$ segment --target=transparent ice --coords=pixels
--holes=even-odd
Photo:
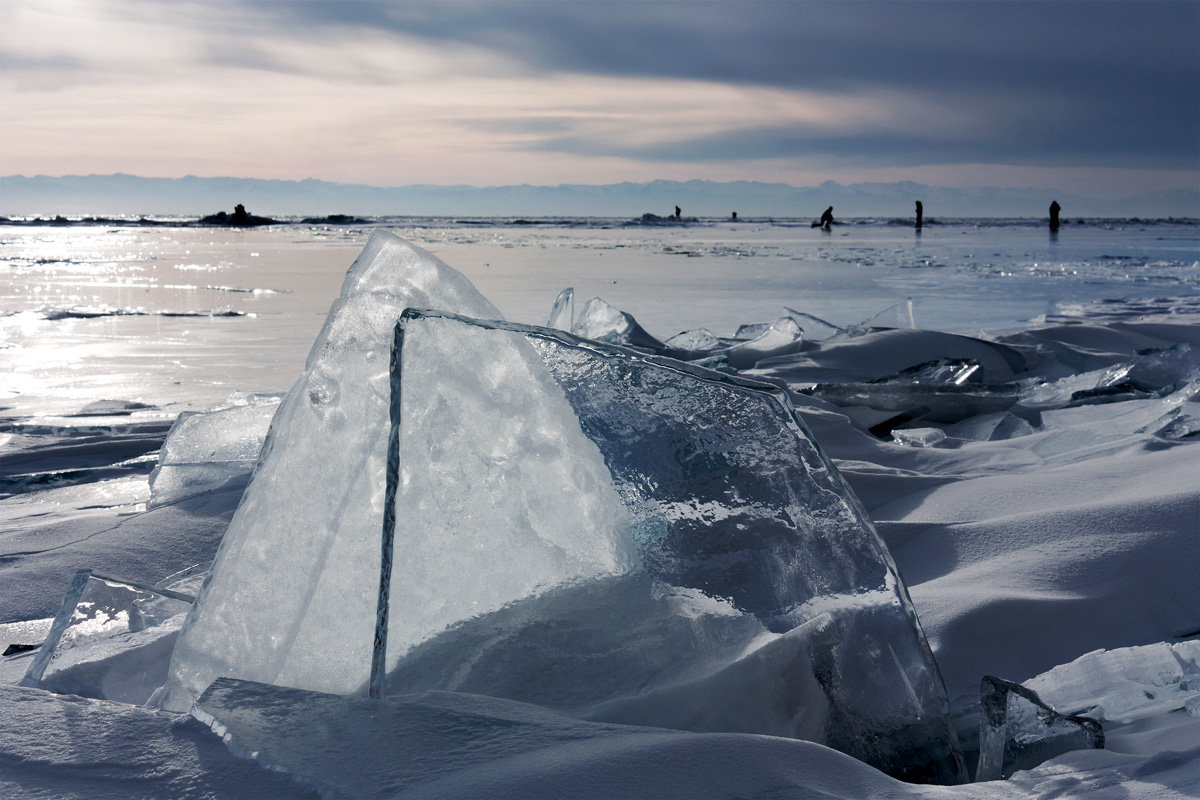
[[[386,662],[391,690],[450,688],[535,702],[597,719],[700,730],[732,730],[794,736],[826,743],[900,777],[948,782],[962,778],[940,677],[890,556],[851,493],[797,418],[783,390],[545,329],[474,320],[451,314],[408,310],[397,330],[395,441],[398,468]],[[570,498],[560,503],[561,470],[570,468]]]
[[[225,675],[325,691],[352,692],[368,679],[376,609],[388,425],[391,330],[404,307],[431,305],[495,319],[500,313],[460,274],[426,252],[384,231],[375,231],[350,270],[309,355],[304,373],[282,402],[273,420],[258,466],[216,556],[211,575],[178,639],[162,706],[184,711],[216,676]]]
[[[250,474],[256,465],[270,422],[280,403],[280,396],[236,393],[221,406],[204,412],[185,412],[176,419],[159,453],[159,462],[150,476],[151,497],[148,506],[154,508],[221,487]]]
[[[598,297],[593,297],[588,301],[575,319],[570,332],[577,336],[584,338],[643,349],[652,352],[660,352],[664,347],[663,343],[650,334],[629,314],[615,307]]]
[[[1036,692],[1023,685],[986,675],[981,682],[980,732],[980,751],[975,781],[989,781],[1008,777],[1018,770],[1030,769],[1047,760],[1063,753],[1081,749],[1103,748],[1105,739],[1102,726],[1094,719],[1060,713],[1041,699]]]
[[[1024,683],[1057,708],[1069,713],[1084,714],[1106,722],[1123,722],[1153,713],[1169,712],[1186,707],[1188,702],[1200,697],[1200,641],[1192,640],[1090,652],[1067,664],[1060,665]]]
[[[556,298],[547,323],[547,327],[568,331],[572,328],[574,316],[574,289],[569,287],[562,290]]]
[[[49,634],[20,684],[59,692],[135,704],[144,704],[164,681],[170,653],[193,599],[189,595],[81,570],[73,579]]]

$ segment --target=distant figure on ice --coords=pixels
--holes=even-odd
[[[736,211],[733,211],[732,214],[731,218],[734,222],[738,219],[738,215]]]
[[[681,209],[680,207],[676,205],[675,208],[674,218],[679,219],[681,215]]]
[[[834,221],[833,216],[833,207],[829,206],[822,214],[819,221],[813,224],[813,227],[819,227],[829,232]]]
[[[1059,214],[1061,210],[1061,206],[1056,201],[1052,201],[1049,208],[1049,212],[1050,220],[1049,225],[1051,231],[1057,231],[1060,226]]]
[[[923,224],[923,207],[922,202],[918,200],[919,201],[915,201],[915,213],[916,217],[915,222],[915,229],[920,230]]]

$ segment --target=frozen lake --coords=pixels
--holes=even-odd
[[[399,220],[386,225],[462,271],[510,321],[544,323],[561,287],[574,287],[577,307],[596,294],[632,314],[658,338],[702,326],[721,336],[793,310],[840,325],[877,322],[833,338],[816,323],[803,347],[737,368],[780,387],[871,523],[905,587],[940,675],[929,696],[944,697],[955,736],[915,736],[922,749],[958,737],[969,771],[979,751],[980,676],[1024,682],[1061,711],[1102,717],[1106,751],[1071,751],[998,782],[949,788],[902,784],[845,754],[844,726],[821,722],[841,695],[799,680],[782,703],[776,676],[820,676],[778,643],[822,641],[816,631],[773,639],[748,626],[757,650],[735,638],[709,662],[687,659],[684,684],[664,672],[642,694],[623,695],[642,672],[603,661],[591,683],[572,664],[573,653],[624,653],[626,641],[673,660],[681,649],[630,624],[684,619],[685,642],[698,643],[697,613],[718,630],[741,615],[720,590],[673,593],[670,614],[651,615],[640,580],[594,581],[465,619],[453,607],[391,672],[397,699],[378,707],[271,673],[276,644],[305,617],[310,587],[332,585],[335,602],[313,603],[316,647],[287,645],[299,658],[345,657],[351,669],[313,669],[310,682],[365,673],[377,607],[373,580],[353,573],[377,552],[385,476],[383,376],[392,318],[462,283],[423,259],[388,259],[344,313],[288,401],[231,392],[285,392],[303,372],[305,356],[370,228],[288,225],[247,231],[171,226],[9,226],[0,230],[0,375],[0,644],[20,647],[0,663],[0,794],[10,788],[92,799],[102,774],[113,797],[308,796],[311,785],[349,796],[386,796],[378,787],[454,785],[453,797],[557,797],[619,777],[624,797],[728,797],[818,791],[827,797],[1031,797],[1190,797],[1200,762],[1197,668],[1196,442],[1200,440],[1200,230],[1194,222],[1071,223],[1053,238],[1038,222],[972,221],[912,228],[871,220],[818,232],[801,221],[632,226],[613,221]],[[399,520],[434,508],[454,534],[431,537],[451,562],[422,600],[391,600],[409,613],[464,598],[472,614],[508,580],[526,581],[534,559],[512,553],[523,519],[551,521],[569,549],[591,544],[603,526],[571,521],[576,502],[533,469],[577,432],[581,411],[554,417],[499,348],[470,339],[411,337],[406,345],[406,403],[463,412],[395,440],[424,442],[400,458],[433,480],[396,500]],[[210,654],[242,653],[219,673],[276,684],[213,683],[195,719],[137,707],[167,676],[171,629],[147,647],[104,649],[33,688],[23,680],[78,569],[153,586],[214,558],[225,558],[192,610],[229,608],[241,645],[218,624]],[[774,476],[778,452],[765,430],[745,434],[745,418],[705,401],[700,417],[686,404],[680,430],[712,437],[736,420],[710,459],[694,459],[693,445],[660,449],[714,465],[749,447]],[[554,648],[537,647],[540,626],[524,629],[525,612],[573,620],[565,672],[553,678]],[[678,507],[705,509],[703,531],[724,520],[729,473],[719,473],[711,502],[693,479]],[[623,424],[617,456],[675,441],[657,418],[633,444]],[[428,571],[410,537],[393,583],[413,587]],[[477,731],[487,728],[506,764],[479,768]],[[578,485],[617,486],[607,464]],[[249,750],[299,784],[237,758]],[[184,660],[179,674],[200,676],[178,705],[210,684]],[[237,746],[230,752],[205,725],[227,726]],[[579,397],[633,397],[635,383]],[[923,768],[924,760],[887,762],[893,775]],[[618,696],[571,697],[618,681]],[[252,595],[280,620],[237,606]],[[320,578],[347,565],[345,589]],[[511,455],[491,441],[537,443]],[[495,489],[475,505],[464,500],[479,485]],[[436,689],[428,708],[405,692]],[[483,441],[486,459],[454,448]],[[705,698],[732,699],[733,719]],[[395,747],[412,747],[419,758],[396,761]],[[336,556],[321,548],[344,530]],[[578,446],[568,463],[594,464]],[[772,499],[746,507],[791,508]],[[637,486],[677,485],[643,477]]]
[[[574,286],[578,303],[599,295],[634,316],[660,339],[699,326],[727,336],[740,324],[775,319],[788,307],[843,324],[860,322],[897,303],[878,323],[908,325],[907,298],[919,327],[974,334],[1022,328],[1039,315],[1064,311],[1096,300],[1195,296],[1200,293],[1200,228],[1193,222],[1125,222],[1069,224],[1055,236],[1036,221],[972,220],[927,225],[922,231],[873,219],[838,226],[829,234],[809,227],[808,221],[706,221],[678,226],[632,225],[620,220],[454,220],[406,218],[386,221],[388,229],[428,250],[464,274],[512,321],[543,324],[560,289]],[[184,227],[0,226],[0,375],[5,376],[0,395],[10,417],[69,413],[97,399],[131,400],[176,409],[218,402],[232,390],[283,391],[291,385],[350,264],[374,226],[283,226],[242,230]]]

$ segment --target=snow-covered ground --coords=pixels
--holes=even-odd
[[[414,228],[402,231],[462,270],[509,318],[543,324],[559,287],[573,284],[580,299],[600,294],[661,337],[703,326],[729,338],[739,324],[763,322],[794,308],[808,338],[740,374],[786,388],[799,416],[861,502],[899,569],[945,682],[951,719],[969,752],[983,674],[1026,683],[1060,711],[1101,719],[1107,747],[1066,753],[1002,781],[947,787],[905,784],[822,744],[722,729],[670,730],[670,715],[658,713],[646,728],[453,689],[452,681],[384,702],[241,682],[217,683],[190,716],[17,685],[38,651],[19,652],[0,659],[0,786],[5,797],[666,797],[1194,797],[1200,794],[1200,265],[1195,226],[1087,227],[1049,242],[1033,227],[927,228],[922,240],[887,226],[848,228],[830,239],[806,229],[767,226],[756,232],[716,225],[681,230]],[[6,230],[5,416],[0,474],[0,644],[37,644],[45,635],[75,571],[82,568],[148,585],[214,556],[245,489],[254,449],[277,397],[230,395],[234,390],[282,393],[294,380],[344,271],[365,238],[365,231],[258,231],[214,243],[210,231],[38,232]],[[164,450],[152,500],[149,475],[176,414],[218,406],[210,454]],[[875,328],[850,326],[899,301]],[[332,629],[320,646],[343,650],[345,631]],[[83,691],[100,695],[98,672],[80,678]],[[163,316],[162,312],[237,312],[232,316]],[[219,278],[179,282],[190,273],[217,273]],[[804,313],[844,327],[839,334]]]

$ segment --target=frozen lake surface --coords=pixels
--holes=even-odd
[[[840,225],[828,233],[810,228],[808,220],[711,222],[682,225],[631,225],[619,220],[563,220],[524,224],[511,220],[465,221],[403,218],[385,226],[463,272],[510,321],[543,324],[560,289],[573,286],[579,304],[596,295],[630,313],[660,340],[694,327],[729,336],[739,325],[776,319],[786,306],[842,325],[861,322],[894,305],[877,324],[908,325],[907,298],[918,327],[971,334],[1017,330],[1042,314],[1064,313],[1099,300],[1200,295],[1200,226],[1193,222],[1100,222],[1067,225],[1056,235],[1035,221],[973,220],[928,225],[921,231],[875,219]],[[184,227],[0,227],[0,370],[0,400],[14,417],[67,413],[98,399],[136,400],[153,406],[210,405],[235,390],[282,391],[292,384],[347,268],[368,237],[371,226],[342,227],[292,225],[242,230]]]
[[[483,345],[501,326],[429,339],[403,370],[408,407],[455,413],[412,428],[398,516],[431,533],[426,549],[398,544],[393,586],[430,589],[418,603],[393,590],[393,619],[405,624],[405,608],[430,612],[429,639],[390,651],[387,703],[345,693],[369,652],[376,583],[355,571],[377,556],[385,468],[389,329],[408,297],[475,297],[444,269],[375,270],[382,283],[308,356],[371,226],[289,225],[256,229],[98,225],[0,226],[0,647],[19,646],[0,660],[0,793],[7,797],[595,797],[1094,798],[1195,798],[1200,775],[1200,236],[1196,221],[1074,221],[1052,236],[1039,221],[975,220],[911,227],[872,219],[814,231],[805,220],[632,225],[619,220],[390,220],[384,226],[462,272],[482,295],[461,314],[494,307],[510,321],[544,325],[561,288],[575,288],[575,323],[587,298],[599,295],[660,339],[703,328],[725,338],[747,323],[809,324],[803,344],[771,338],[771,358],[708,364],[740,375],[692,372],[705,385],[767,380],[820,454],[804,463],[865,525],[936,669],[926,674],[970,769],[980,748],[980,677],[1018,681],[1062,712],[1102,721],[1107,749],[1048,750],[1001,764],[1009,779],[948,787],[904,783],[850,756],[832,716],[843,703],[821,678],[893,663],[848,635],[830,673],[827,592],[788,611],[827,610],[796,628],[762,631],[733,592],[647,584],[634,559],[587,556],[607,518],[623,554],[626,536],[611,457],[685,458],[704,475],[745,445],[767,480],[779,449],[735,414],[668,379],[665,394],[647,371],[628,388],[604,393],[569,371],[555,373],[575,406],[556,405],[503,346]],[[747,497],[771,520],[791,501],[757,500],[716,473],[711,498],[695,494],[700,480],[660,481],[653,470],[630,486],[680,488],[671,517],[713,532]],[[647,408],[674,392],[686,448],[651,421],[623,456],[631,425],[603,446],[583,442],[583,428]],[[558,533],[545,555],[575,552],[559,573],[585,577],[536,593],[536,541],[514,558],[514,535],[526,522]],[[33,685],[25,682],[68,590],[88,591],[63,619],[82,643]],[[214,683],[202,675],[177,704],[147,700],[166,679],[171,660],[229,660]],[[577,563],[632,565],[629,579],[592,581]],[[136,616],[105,604],[158,585]],[[289,674],[273,655],[303,618],[305,635],[287,643]],[[581,428],[588,402],[616,403]],[[788,511],[796,520],[819,505],[810,494]],[[583,682],[572,658],[601,656]],[[671,662],[647,679],[646,653]],[[218,613],[211,637],[190,621]],[[884,701],[907,696],[897,684],[880,687]],[[212,579],[200,589],[201,567],[217,556]],[[584,507],[600,522],[569,522]]]

